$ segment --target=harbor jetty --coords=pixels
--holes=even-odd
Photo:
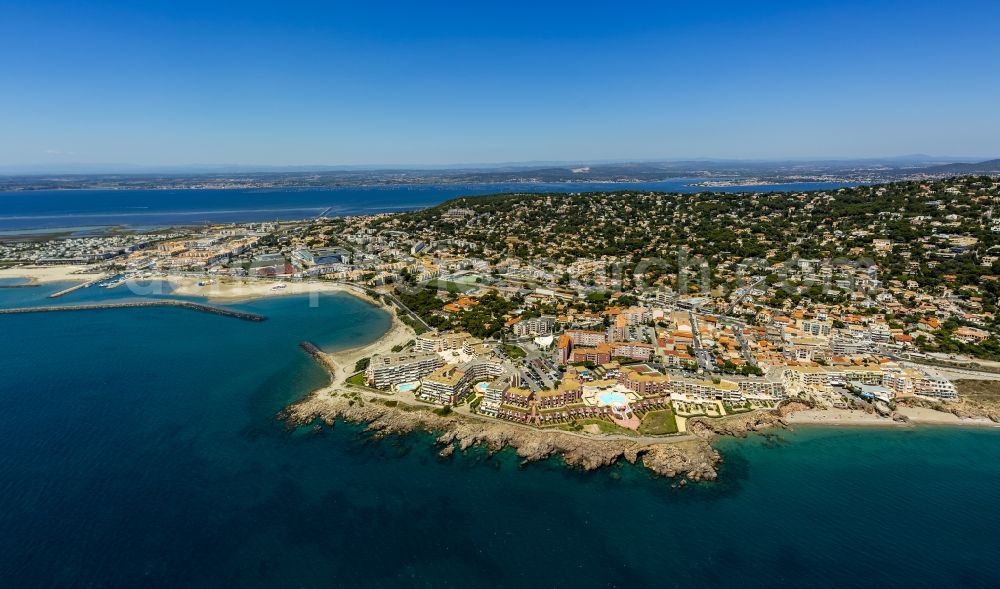
[[[0,314],[13,314],[92,310],[150,307],[177,307],[249,321],[259,322],[266,320],[265,316],[257,314],[203,304],[189,301],[171,300],[152,300],[148,301],[137,301],[110,303],[42,306],[0,309]]]
[[[107,277],[103,275],[88,281],[77,284],[57,292],[48,295],[48,298],[58,298],[76,291],[80,289],[87,288],[100,282]]]
[[[332,374],[336,374],[337,367],[330,358],[329,356],[322,352],[320,348],[310,341],[304,341],[299,344],[299,347],[305,351],[322,365]]]

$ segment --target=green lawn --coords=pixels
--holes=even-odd
[[[753,406],[748,402],[739,403],[733,404],[728,402],[723,404],[727,414],[731,414],[744,413],[753,410]]]
[[[657,410],[648,412],[642,419],[638,431],[643,434],[652,435],[661,435],[677,433],[678,429],[675,417],[672,411],[668,410]]]
[[[483,395],[476,394],[469,402],[469,407],[472,412],[476,412],[483,399]]]
[[[364,387],[368,388],[365,382],[365,376],[364,372],[359,372],[347,378],[346,382],[351,385]]]
[[[470,286],[460,284],[455,282],[445,281],[435,279],[426,283],[425,286],[431,288],[439,290],[443,290],[454,293],[464,292]]]
[[[577,420],[577,424],[581,426],[596,425],[601,433],[612,434],[631,435],[635,435],[635,432],[626,428],[621,427],[609,421],[591,418]],[[570,424],[562,424],[566,426]]]
[[[503,344],[502,348],[505,353],[512,359],[519,359],[524,357],[527,355],[525,351],[518,346],[510,344]]]
[[[456,293],[466,291],[477,286],[482,283],[482,278],[474,275],[467,275],[454,280],[448,280],[434,279],[425,283],[425,287],[441,290],[445,290]]]

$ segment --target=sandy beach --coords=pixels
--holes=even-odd
[[[872,425],[881,426],[898,424],[890,419],[859,411],[831,408],[833,409],[812,409],[791,413],[784,417],[784,422],[792,424],[852,425]]]
[[[153,277],[158,278],[169,282],[175,294],[185,296],[198,296],[221,301],[231,301],[328,292],[345,292],[373,303],[379,304],[361,288],[337,283],[317,281],[275,280],[265,280],[230,278],[204,278],[167,276]],[[284,287],[274,288],[279,285]],[[199,282],[203,283],[200,287]]]
[[[384,309],[392,319],[392,327],[377,340],[367,345],[324,354],[324,358],[329,366],[334,367],[332,387],[339,387],[354,371],[357,360],[380,353],[389,353],[394,346],[401,346],[415,338],[415,332],[397,318],[393,308],[389,308],[360,288],[344,284],[316,281],[303,281],[257,280],[225,278],[204,279],[181,277],[164,277],[171,285],[175,294],[187,296],[202,296],[210,300],[230,302],[239,300],[330,292],[343,292],[362,299]],[[273,288],[280,283],[284,288]],[[199,287],[198,282],[206,283]]]
[[[415,332],[408,326],[402,323],[391,310],[387,309],[392,318],[392,327],[376,341],[366,345],[325,354],[328,361],[336,367],[331,385],[334,388],[341,386],[354,371],[354,367],[358,360],[377,354],[390,353],[393,347],[403,345],[415,338]]]
[[[908,421],[903,422],[860,411],[854,411],[842,409],[812,409],[791,413],[784,417],[784,421],[791,425],[861,426],[894,427],[903,427],[915,425],[943,425],[999,427],[1000,425],[986,418],[960,418],[956,415],[927,408],[900,407],[896,413],[908,417]]]
[[[961,418],[953,414],[934,410],[929,408],[917,407],[900,407],[897,411],[897,413],[904,415],[909,419],[910,423],[934,425],[980,426],[989,427],[1000,427],[1000,425],[985,417],[975,417]]]
[[[30,280],[34,283],[42,283],[72,281],[85,281],[93,279],[101,273],[93,267],[81,265],[59,265],[55,266],[20,266],[0,269],[0,278],[25,278]]]

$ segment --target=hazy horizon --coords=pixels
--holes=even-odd
[[[698,157],[683,158],[629,159],[523,161],[428,164],[389,163],[385,164],[290,164],[286,165],[201,163],[152,165],[136,163],[84,163],[0,165],[0,175],[79,174],[135,174],[158,173],[182,174],[215,173],[345,172],[356,171],[441,171],[527,169],[550,167],[594,166],[606,165],[710,163],[721,164],[810,164],[833,163],[906,164],[977,163],[999,159],[995,156],[936,156],[921,154],[861,158],[843,157],[815,157],[750,159]]]

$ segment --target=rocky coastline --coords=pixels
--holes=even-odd
[[[376,437],[422,431],[436,434],[442,458],[474,446],[486,447],[491,453],[507,448],[512,448],[524,462],[543,460],[558,454],[567,465],[585,470],[593,470],[611,465],[621,459],[644,466],[657,476],[682,477],[682,481],[713,480],[718,476],[716,468],[722,459],[719,453],[708,444],[707,436],[681,436],[659,440],[613,436],[601,437],[570,432],[545,430],[496,420],[480,420],[423,407],[408,405],[372,394],[328,388],[316,392],[282,411],[278,416],[293,427],[307,425],[319,421],[331,426],[337,420],[367,424],[366,430]]]
[[[722,457],[709,443],[716,437],[745,437],[749,434],[776,428],[789,429],[797,425],[880,426],[913,426],[913,419],[898,411],[887,417],[859,412],[815,409],[808,401],[789,400],[774,410],[760,410],[719,418],[698,417],[687,420],[686,434],[658,437],[601,435],[537,428],[521,424],[467,415],[423,404],[416,405],[400,399],[344,386],[338,382],[287,407],[277,416],[293,428],[321,422],[331,427],[337,420],[366,424],[366,431],[376,438],[422,431],[435,434],[440,456],[445,458],[475,446],[485,447],[491,454],[509,447],[526,463],[559,456],[568,466],[585,470],[597,470],[622,460],[645,467],[655,475],[680,479],[681,486],[688,481],[716,480]],[[923,415],[923,423],[939,423]],[[959,415],[955,412],[944,413],[934,411],[939,415]],[[969,421],[966,425],[983,425]]]
[[[717,436],[746,437],[749,433],[756,432],[775,427],[786,427],[787,425],[781,413],[769,410],[756,411],[719,418],[699,417],[687,420],[687,431],[705,440]]]

